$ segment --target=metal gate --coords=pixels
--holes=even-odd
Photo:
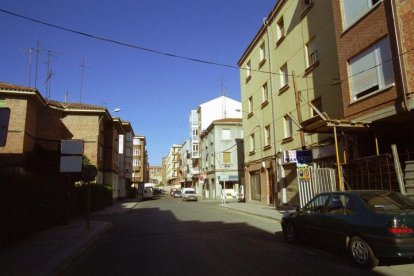
[[[307,167],[308,172],[309,176],[305,178],[299,178],[299,189],[300,207],[302,207],[308,202],[316,195],[322,192],[327,192],[336,191],[336,176],[335,169],[329,168],[319,168]]]

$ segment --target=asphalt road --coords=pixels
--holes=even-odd
[[[127,213],[117,215],[94,217],[95,221],[100,219],[111,221],[114,225],[113,229],[82,255],[64,275],[235,275],[360,275],[413,275],[414,264],[380,266],[371,271],[365,271],[352,266],[340,251],[317,248],[313,246],[291,245],[283,241],[280,224],[276,221],[224,209],[215,202],[186,202],[165,196],[158,199],[141,202],[133,209]]]

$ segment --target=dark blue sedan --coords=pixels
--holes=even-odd
[[[356,265],[370,269],[376,266],[381,258],[414,258],[414,202],[399,193],[388,191],[348,191],[344,192],[338,192],[322,193],[316,196],[300,210],[284,214],[281,223],[285,240],[292,243],[301,240],[317,241],[320,243],[337,246],[346,249]]]

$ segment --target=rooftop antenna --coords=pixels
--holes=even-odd
[[[37,83],[38,67],[38,60],[40,51],[39,46],[40,48],[40,43],[41,42],[37,41],[37,45],[35,50],[36,54],[36,61],[35,68],[36,66],[35,70],[36,68],[35,75],[35,87],[37,90]]]
[[[80,92],[80,96],[79,101],[81,104],[82,100],[83,84],[84,72],[85,67],[85,63],[86,57],[83,57],[82,60],[82,64],[80,65],[81,69],[81,77]]]
[[[46,98],[49,99],[51,98],[50,89],[51,85],[51,81],[53,73],[52,71],[51,64],[53,60],[53,57],[58,57],[54,54],[56,53],[56,54],[58,53],[50,50],[47,51],[48,55],[47,62],[46,61],[47,67],[47,73],[45,82],[46,86]]]

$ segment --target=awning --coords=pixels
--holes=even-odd
[[[300,122],[301,127],[301,131],[308,133],[332,133],[334,128],[340,130],[345,133],[349,133],[360,132],[361,130],[365,130],[369,127],[370,123],[366,122],[361,122],[341,120],[324,118],[320,114],[313,117],[304,121]]]

